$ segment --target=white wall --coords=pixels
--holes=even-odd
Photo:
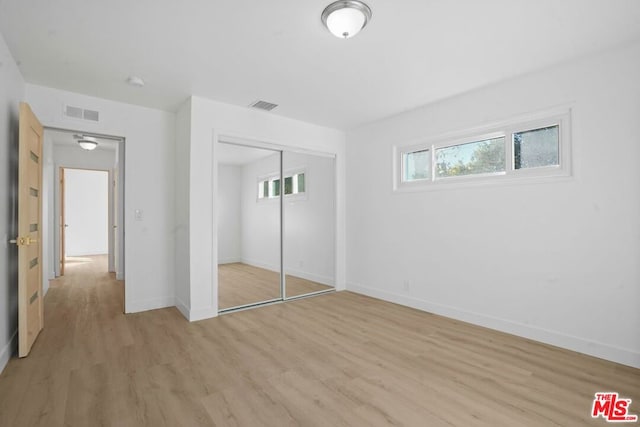
[[[68,226],[65,232],[65,255],[72,256],[108,254],[108,218],[109,208],[108,204],[109,196],[108,192],[109,176],[108,171],[98,171],[74,169],[65,169],[65,221]]]
[[[10,53],[2,35],[0,33],[0,373],[17,347],[16,335],[17,331],[17,311],[18,307],[17,278],[18,253],[16,245],[9,245],[8,240],[16,237],[17,231],[17,182],[19,102],[23,100],[25,91],[25,84],[16,64]]]
[[[491,86],[348,132],[347,157],[348,208],[347,229],[348,289],[623,363],[640,368],[640,196],[640,118],[640,45],[634,45]],[[573,178],[550,183],[528,183],[461,188],[399,194],[392,194],[392,144],[402,144],[562,105],[572,105]]]
[[[41,121],[46,126],[125,137],[124,188],[124,212],[126,236],[124,242],[125,264],[125,312],[134,312],[175,305],[175,220],[174,175],[175,136],[175,114],[167,112],[29,84],[26,87],[26,98]],[[101,119],[99,123],[74,120],[63,117],[62,112],[64,104],[99,110]],[[134,219],[134,210],[142,210],[143,218],[139,221]]]
[[[175,162],[175,221],[176,239],[174,256],[175,260],[176,282],[176,305],[187,318],[189,317],[184,308],[190,306],[190,256],[189,215],[190,173],[191,115],[191,102],[189,98],[179,109],[176,115],[176,129],[174,154]]]
[[[191,321],[217,315],[217,228],[214,204],[217,189],[217,165],[214,155],[214,144],[220,135],[238,137],[253,140],[337,154],[337,265],[338,289],[343,288],[345,276],[344,255],[345,246],[344,233],[344,146],[345,136],[343,132],[290,119],[263,112],[221,103],[193,96],[190,101],[191,132],[190,137],[189,168],[179,167],[179,174],[189,173],[189,195],[188,222],[190,238],[189,243],[189,301],[178,307]],[[186,227],[185,222],[179,222],[178,227]],[[182,264],[178,270],[188,268]]]
[[[240,262],[242,258],[241,225],[241,201],[243,192],[242,179],[242,167],[237,165],[230,165],[220,165],[218,171],[218,177],[219,181],[217,201],[217,213],[219,221],[218,246],[218,264]]]

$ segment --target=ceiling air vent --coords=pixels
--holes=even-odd
[[[78,107],[68,105],[64,105],[64,116],[75,119],[86,120],[88,121],[99,122],[99,112],[94,110],[85,109]]]
[[[83,117],[83,109],[81,108],[70,106],[65,106],[65,111],[64,109],[65,116],[78,119],[82,119]]]
[[[83,119],[97,122],[99,121],[99,112],[94,110],[92,110],[84,109],[83,115]]]
[[[260,100],[258,100],[251,104],[250,103],[250,107],[267,111],[271,111],[279,105],[276,104]]]

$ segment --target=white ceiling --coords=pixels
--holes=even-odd
[[[515,76],[635,40],[640,39],[640,0],[367,0],[374,14],[369,26],[351,40],[336,39],[321,25],[320,14],[330,0],[193,0],[187,1],[165,0],[48,0],[0,0],[0,29],[27,82],[173,111],[191,94],[243,106],[260,99],[281,105],[271,113],[337,128],[346,129]],[[147,83],[144,88],[129,87],[125,82],[129,75],[140,75]]]

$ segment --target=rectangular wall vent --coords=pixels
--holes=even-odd
[[[84,109],[83,117],[86,121],[87,120],[98,122],[99,120],[99,112],[94,110],[92,110]]]
[[[78,107],[67,105],[65,105],[63,111],[65,116],[71,118],[90,121],[99,122],[99,112],[94,110],[85,109]]]
[[[260,100],[258,100],[251,104],[250,103],[250,107],[259,109],[267,111],[271,111],[279,105],[276,104]]]
[[[65,106],[65,110],[64,111],[66,116],[73,118],[82,119],[83,117],[83,109],[81,108],[70,106]]]

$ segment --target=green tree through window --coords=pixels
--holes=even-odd
[[[505,172],[505,160],[504,137],[492,139],[446,147],[436,150],[436,173],[437,177],[447,177],[489,173]]]

